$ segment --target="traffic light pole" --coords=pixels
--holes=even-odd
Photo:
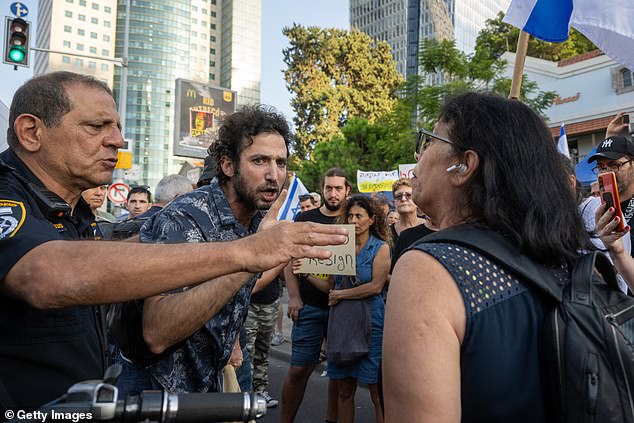
[[[51,53],[56,54],[62,54],[68,56],[88,58],[94,59],[111,62],[119,65],[120,66],[125,67],[125,63],[124,59],[120,58],[111,58],[99,56],[91,55],[87,55],[74,53],[70,53],[66,51],[55,50],[39,48],[35,47],[31,47],[31,50],[39,52]]]

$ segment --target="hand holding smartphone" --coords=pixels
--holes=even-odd
[[[603,204],[607,204],[607,208],[613,207],[614,209],[613,217],[619,216],[618,231],[622,231],[625,230],[625,225],[622,212],[620,205],[620,201],[617,184],[614,172],[608,172],[606,173],[602,173],[598,175],[598,180],[600,195]]]

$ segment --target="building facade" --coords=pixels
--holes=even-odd
[[[38,4],[38,11],[36,44],[39,48],[51,50],[59,53],[34,52],[34,75],[44,74],[52,71],[63,70],[92,75],[96,78],[105,82],[112,87],[114,74],[114,63],[100,58],[110,59],[114,58],[116,26],[117,0],[63,0],[58,1],[40,0]]]
[[[527,56],[524,72],[529,79],[536,82],[540,90],[557,92],[558,96],[552,105],[544,113],[554,139],[559,138],[561,123],[565,127],[571,158],[576,162],[582,159],[605,138],[605,132],[610,121],[621,111],[634,112],[634,74],[599,51],[595,51],[556,63]],[[510,65],[506,69],[507,76],[511,77],[515,54],[507,52],[502,56]]]
[[[506,11],[511,0],[350,0],[350,27],[359,29],[379,41],[385,41],[390,45],[398,72],[407,77],[418,74],[418,53],[422,45],[423,40],[432,38],[437,40],[454,39],[458,49],[468,53],[473,51],[478,33],[483,28],[486,19],[494,18],[500,11]]]

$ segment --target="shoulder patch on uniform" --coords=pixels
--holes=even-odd
[[[26,217],[26,212],[23,203],[17,201],[0,199],[0,239],[12,237],[16,234],[22,225]]]

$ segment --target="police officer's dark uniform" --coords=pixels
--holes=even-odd
[[[99,307],[71,307],[53,310],[39,310],[18,299],[0,293],[0,408],[34,409],[63,395],[72,384],[89,379],[101,379],[106,366],[105,341],[103,321]],[[32,174],[21,160],[10,149],[0,154],[0,280],[3,280],[12,267],[33,248],[48,241],[61,240],[94,239],[93,215],[87,203],[81,197],[71,216],[70,208],[62,199],[44,189],[40,181]]]

